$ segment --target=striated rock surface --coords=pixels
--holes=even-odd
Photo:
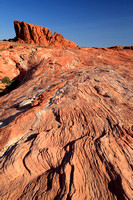
[[[64,38],[61,34],[57,34],[56,32],[52,35],[51,31],[46,27],[43,28],[43,27],[35,25],[30,24],[23,21],[14,21],[14,24],[16,35],[15,41],[22,43],[24,43],[35,44],[48,46],[48,45],[52,46],[65,47],[77,47],[76,43],[75,43]]]
[[[27,200],[32,199],[37,200],[57,200],[61,199],[66,200],[131,200],[133,197],[132,167],[133,103],[133,51],[130,49],[122,49],[118,50],[112,49],[80,48],[44,48],[28,45],[17,45],[12,47],[12,53],[8,43],[4,43],[4,50],[1,45],[0,57],[2,65],[8,70],[3,72],[6,76],[10,75],[9,69],[14,70],[14,74],[11,78],[17,75],[20,81],[18,86],[8,94],[0,97],[0,185],[0,200]],[[19,70],[15,73],[16,65],[19,66]],[[3,67],[0,69],[2,77]],[[12,61],[12,68],[10,65]]]

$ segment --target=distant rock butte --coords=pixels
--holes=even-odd
[[[7,76],[11,78],[17,77],[20,82],[15,89],[5,95],[0,97],[0,200],[129,200],[133,199],[132,181],[133,129],[133,51],[130,49],[120,49],[76,48],[48,47],[6,42],[0,43],[0,77]]]
[[[23,21],[14,21],[14,26],[16,34],[16,36],[15,41],[16,41],[20,43],[25,43],[32,44],[43,45],[48,46],[48,45],[52,46],[63,47],[75,47],[78,45],[72,41],[70,41],[64,38],[61,34],[57,34],[56,32],[52,35],[51,31],[46,27],[39,26],[30,24]]]

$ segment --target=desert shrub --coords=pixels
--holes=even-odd
[[[4,83],[10,85],[11,83],[11,81],[9,77],[7,76],[6,76],[1,80],[3,84]]]

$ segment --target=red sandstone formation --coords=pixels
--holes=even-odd
[[[35,25],[30,24],[23,21],[22,22],[18,21],[14,21],[14,25],[16,33],[16,41],[22,43],[35,44],[48,46],[48,45],[52,46],[63,47],[74,47],[78,46],[72,41],[70,41],[64,38],[61,34],[57,34],[56,32],[52,35],[51,31],[46,27],[43,28],[43,27]]]
[[[132,185],[132,163],[133,105],[133,51],[129,49],[119,49],[75,48],[46,48],[29,45],[19,45],[16,43],[4,43],[0,50],[1,58],[0,75],[13,77],[17,76],[21,82],[14,90],[0,98],[0,194],[0,200],[28,200],[32,199],[45,200],[115,200],[131,200],[133,196]]]

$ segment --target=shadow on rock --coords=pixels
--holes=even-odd
[[[116,179],[115,180],[111,180],[108,185],[108,188],[111,193],[115,195],[116,195],[117,199],[118,200],[125,200],[125,198],[124,191],[122,187],[122,183],[120,175],[117,175]]]

